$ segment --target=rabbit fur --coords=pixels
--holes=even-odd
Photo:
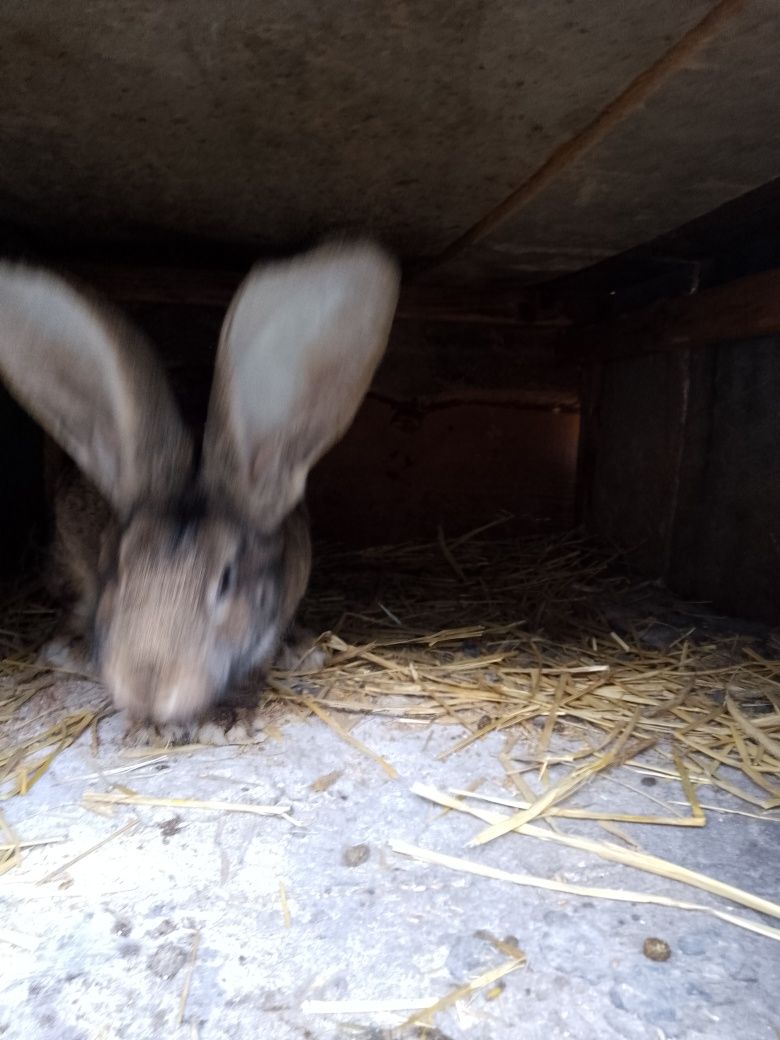
[[[221,332],[201,454],[180,417],[162,371],[142,336],[108,305],[46,270],[0,263],[0,374],[11,392],[79,468],[55,466],[55,550],[57,583],[75,599],[71,624],[87,637],[94,665],[116,704],[134,720],[159,724],[188,722],[201,718],[245,676],[269,667],[291,627],[308,582],[312,552],[303,493],[310,468],[347,430],[383,355],[397,301],[400,275],[395,261],[371,241],[327,243],[290,260],[255,266],[233,299]]]

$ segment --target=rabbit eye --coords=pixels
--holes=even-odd
[[[221,574],[217,590],[217,600],[223,599],[232,589],[234,582],[234,577],[235,569],[233,563],[228,563],[224,568]]]

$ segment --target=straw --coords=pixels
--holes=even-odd
[[[16,947],[27,952],[34,952],[37,948],[39,943],[38,939],[27,936],[7,928],[0,927],[0,941]]]
[[[441,529],[433,540],[349,552],[332,546],[319,550],[303,618],[329,656],[321,671],[309,674],[277,671],[270,676],[271,700],[260,709],[269,734],[280,736],[276,721],[284,711],[311,716],[355,750],[371,759],[391,781],[398,776],[393,764],[349,730],[351,719],[376,716],[407,725],[435,725],[441,730],[434,754],[453,763],[474,745],[492,749],[509,781],[519,787],[523,774],[537,773],[536,785],[527,784],[511,817],[492,820],[476,841],[493,840],[537,818],[556,826],[572,818],[603,825],[674,826],[692,833],[707,824],[713,792],[723,792],[745,811],[769,820],[780,799],[780,661],[752,636],[710,630],[698,606],[679,604],[651,586],[632,583],[616,559],[591,546],[578,532],[533,534],[518,532],[506,516],[495,522],[458,536]],[[69,746],[93,729],[105,709],[105,695],[95,683],[89,687],[89,707],[75,711],[62,705],[61,686],[78,678],[37,663],[37,649],[56,625],[56,615],[37,588],[10,590],[0,623],[0,796],[24,796]],[[680,786],[689,814],[677,818],[669,807],[652,815],[641,805],[596,813],[578,804],[592,784],[627,768]],[[281,814],[279,807],[240,808],[229,803],[192,803],[184,798],[136,804]],[[200,753],[204,744],[185,747],[129,749],[124,754],[134,761]],[[110,797],[87,796],[86,803],[92,809],[135,803],[115,791]],[[664,624],[670,633],[665,643],[653,635]],[[508,736],[512,747],[497,750]]]
[[[109,792],[96,792],[86,791],[83,796],[84,805],[115,805],[161,807],[172,809],[197,810],[236,813],[245,813],[260,816],[281,816],[289,820],[290,805],[262,805],[247,803],[234,803],[216,800],[200,800],[184,798],[170,798],[140,795],[132,792],[117,791]]]
[[[741,904],[757,912],[780,918],[780,905],[711,877],[650,854],[594,841],[585,837],[561,834],[526,824],[518,829],[519,833],[596,854],[601,858],[635,868],[695,887],[712,894]],[[411,788],[412,792],[437,804],[466,813],[484,821],[505,822],[508,818],[470,806],[427,785],[416,783]]]
[[[180,1027],[183,1022],[195,967],[202,934],[197,930],[193,935],[186,971],[181,991],[175,1024],[176,1028]]]
[[[533,876],[514,873],[416,846],[400,840],[390,840],[390,848],[396,853],[419,861],[441,866],[457,871],[517,885],[584,897],[643,904],[652,904],[670,908],[704,913],[735,926],[773,940],[780,941],[780,930],[707,905],[691,903],[656,894],[619,889],[611,889],[566,883]]]
[[[54,879],[74,865],[81,861],[101,848],[111,841],[129,832],[137,827],[138,821],[134,819],[129,821],[123,826],[99,841],[81,853],[66,862],[42,878],[38,883],[40,885],[44,884]]]

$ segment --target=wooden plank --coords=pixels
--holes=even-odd
[[[557,146],[544,161],[519,186],[424,265],[425,270],[444,264],[485,238],[512,218],[552,182],[590,151],[627,118],[634,113],[673,76],[691,64],[695,56],[745,8],[747,0],[719,0],[708,12],[664,53],[635,77],[619,94],[614,97],[584,126]]]
[[[571,360],[602,360],[695,347],[726,340],[743,340],[780,332],[780,269],[773,269],[689,296],[664,300],[613,319],[576,328],[562,319],[540,320],[534,292],[506,285],[458,286],[403,284],[397,317],[402,320],[498,325],[549,333],[561,356]],[[62,265],[64,270],[91,285],[115,301],[124,304],[173,304],[225,309],[243,277],[243,272],[187,267],[74,263]]]
[[[73,262],[60,265],[65,272],[92,286],[114,301],[125,304],[168,304],[220,308],[226,308],[246,272],[167,266],[150,266]],[[412,284],[402,286],[397,316],[400,320],[421,320],[460,323],[487,324],[527,327],[533,324],[531,316],[535,306],[529,295],[514,287],[500,286],[468,287]]]
[[[699,347],[718,342],[746,340],[780,333],[780,269],[773,269],[675,300],[665,300],[620,317],[575,330],[569,337],[569,348],[584,360],[606,360]]]

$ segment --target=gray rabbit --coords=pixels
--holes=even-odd
[[[291,260],[255,266],[236,294],[222,327],[200,461],[161,371],[142,336],[105,303],[94,300],[50,272],[17,265],[0,264],[0,373],[10,390],[73,461],[90,483],[59,474],[55,496],[56,556],[78,598],[75,618],[90,641],[94,662],[116,705],[136,721],[183,724],[200,718],[242,678],[274,661],[308,584],[312,552],[303,495],[310,467],[341,437],[351,423],[385,349],[398,297],[399,275],[396,263],[375,244],[362,241],[323,245]]]

